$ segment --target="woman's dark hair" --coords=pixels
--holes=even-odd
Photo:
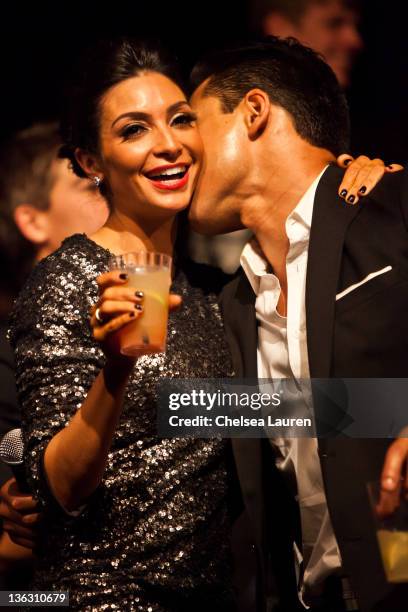
[[[67,104],[61,124],[61,133],[63,145],[60,152],[60,157],[66,157],[71,161],[74,172],[81,177],[87,176],[75,158],[75,149],[79,148],[91,153],[98,153],[99,144],[100,103],[105,93],[112,87],[127,79],[146,71],[157,72],[166,76],[177,84],[185,92],[185,86],[173,57],[158,45],[153,43],[129,38],[122,38],[112,41],[101,41],[86,52],[78,65],[75,82],[71,84],[65,97]]]

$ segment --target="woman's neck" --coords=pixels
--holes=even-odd
[[[143,250],[160,252],[172,255],[176,233],[177,222],[175,217],[169,217],[165,219],[152,219],[148,220],[144,219],[142,223],[136,221],[117,211],[113,211],[104,226],[90,237],[93,241],[117,255]]]

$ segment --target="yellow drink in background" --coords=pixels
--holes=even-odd
[[[377,535],[384,567],[387,579],[390,583],[408,582],[408,531],[394,531],[383,529],[377,530]]]

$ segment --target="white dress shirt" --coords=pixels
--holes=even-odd
[[[316,189],[326,167],[310,186],[286,221],[286,231],[290,245],[286,261],[286,266],[288,293],[286,317],[281,316],[276,309],[281,290],[278,278],[267,269],[269,265],[253,241],[246,245],[241,256],[241,264],[256,295],[255,309],[258,322],[258,378],[263,379],[284,378],[297,380],[310,378],[307,347],[305,300],[306,273],[311,222]],[[319,587],[327,576],[341,567],[340,554],[330,520],[324,488],[316,438],[290,438],[284,439],[270,438],[271,443],[279,450],[278,467],[287,475],[290,482],[295,478],[297,489],[294,493],[299,504],[302,530],[302,551],[295,545],[295,560],[299,566],[303,559],[303,577],[299,572],[299,595],[302,602],[307,601],[308,594],[319,594]],[[311,394],[302,386],[303,401],[312,409]]]

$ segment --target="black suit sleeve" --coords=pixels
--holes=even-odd
[[[401,175],[402,183],[401,181],[400,202],[401,210],[406,229],[408,230],[408,170],[401,171]]]
[[[5,326],[0,326],[0,440],[10,429],[21,427],[21,417],[17,397],[15,382],[13,357],[11,348],[6,337],[6,330]],[[0,487],[13,476],[11,469],[0,461]]]

